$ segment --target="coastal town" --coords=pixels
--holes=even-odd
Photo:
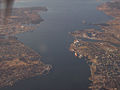
[[[32,49],[27,46],[25,46],[22,42],[17,39],[16,34],[20,34],[21,33],[35,30],[40,24],[43,20],[40,16],[39,12],[43,11],[47,11],[47,8],[43,7],[28,7],[24,8],[13,8],[11,15],[4,20],[5,16],[4,18],[1,14],[0,23],[0,68],[0,87],[10,86],[14,85],[17,81],[32,77],[37,76],[44,74],[46,74],[50,71],[51,67],[51,65],[45,64],[42,62],[41,61],[41,56],[36,52]],[[2,8],[1,11],[2,13]]]
[[[99,26],[100,30],[95,29],[95,28],[75,31],[70,33],[74,38],[74,42],[70,45],[70,51],[74,52],[75,56],[81,59],[81,58],[85,58],[85,59],[89,66],[90,67],[91,75],[89,78],[89,79],[91,82],[90,87],[89,85],[90,90],[120,90],[120,0],[114,0],[107,2],[97,7],[98,10],[102,11],[106,14],[112,17],[113,19],[106,22],[106,25],[103,25]]]

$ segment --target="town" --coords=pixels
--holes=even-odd
[[[98,10],[102,11],[106,14],[113,17],[113,19],[105,23],[108,25],[106,25],[98,26],[102,29],[100,30],[92,29],[78,30],[80,31],[71,32],[70,34],[75,38],[74,42],[70,45],[70,51],[74,52],[76,57],[81,58],[85,58],[86,61],[89,65],[91,73],[91,75],[89,78],[90,82],[91,80],[91,85],[88,87],[92,90],[120,90],[120,1],[118,0],[112,0],[112,1],[105,3],[97,7]]]

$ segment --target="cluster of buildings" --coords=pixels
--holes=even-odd
[[[105,26],[100,26],[101,30],[101,31],[94,29],[89,29],[78,31],[71,33],[75,38],[74,42],[71,44],[70,49],[70,50],[76,54],[74,55],[80,58],[85,58],[86,61],[89,65],[91,73],[91,75],[89,78],[89,79],[91,82],[90,86],[88,87],[92,90],[120,90],[120,10],[119,5],[120,7],[120,1],[118,0],[113,1],[108,3],[105,3],[102,5],[98,7],[98,9],[104,11],[106,14],[111,16],[115,18],[114,19],[107,22],[109,25]]]

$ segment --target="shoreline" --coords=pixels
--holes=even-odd
[[[70,51],[74,52],[76,56],[80,58],[85,57],[87,57],[89,60],[86,59],[86,61],[89,65],[91,70],[91,77],[88,79],[92,82],[89,88],[93,90],[107,89],[110,90],[112,89],[119,90],[119,83],[120,75],[119,77],[120,68],[118,63],[120,62],[120,57],[119,55],[120,51],[120,47],[116,47],[115,44],[120,45],[120,28],[119,30],[120,24],[120,8],[117,7],[120,6],[120,1],[115,0],[114,2],[107,2],[97,7],[98,10],[103,11],[106,15],[114,17],[114,19],[107,22],[105,23],[109,25],[104,25],[98,26],[101,28],[102,32],[98,31],[100,30],[92,29],[88,29],[81,31],[76,31],[71,33],[71,34],[75,39],[73,43],[72,43],[70,47]],[[87,39],[90,41],[85,41],[82,39]],[[96,42],[92,42],[91,40],[97,40]],[[114,4],[116,4],[117,2],[118,6]],[[109,69],[109,68],[111,68],[110,72]],[[114,44],[111,44],[112,43]]]
[[[17,82],[24,79],[33,77],[37,76],[41,76],[42,74],[46,74],[51,70],[52,66],[48,64],[44,64],[41,60],[41,56],[36,52],[17,39],[16,34],[17,34],[21,33],[35,30],[40,23],[41,22],[44,20],[40,17],[39,12],[43,11],[47,11],[48,10],[44,7],[28,7],[26,8],[14,8],[13,11],[12,15],[7,18],[7,24],[5,25],[0,24],[0,56],[0,67],[1,65],[0,72],[0,88],[10,86],[12,86]],[[1,16],[0,22],[2,23],[3,16]]]

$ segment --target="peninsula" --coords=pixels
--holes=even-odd
[[[95,28],[75,31],[70,33],[75,39],[73,43],[70,46],[70,51],[74,52],[76,57],[81,58],[85,58],[85,59],[89,66],[90,67],[91,75],[89,78],[90,82],[91,80],[91,85],[88,87],[92,90],[120,90],[120,0],[114,0],[107,2],[97,7],[98,10],[102,11],[106,14],[114,18],[106,23],[106,25],[101,25],[97,26],[102,30],[96,30]]]

